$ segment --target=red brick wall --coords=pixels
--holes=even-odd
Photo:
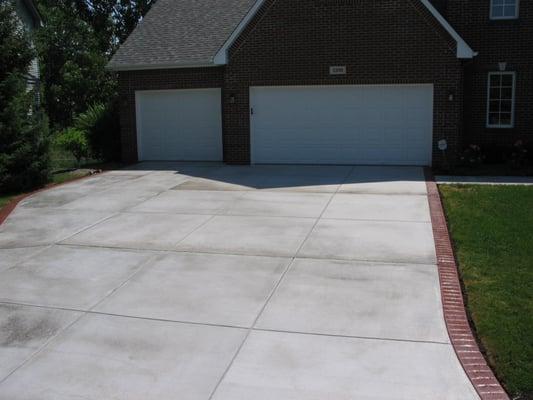
[[[493,145],[509,145],[520,139],[533,144],[533,1],[520,1],[518,20],[490,20],[490,0],[447,0],[447,18],[473,49],[480,53],[466,66],[465,81],[465,108],[464,141],[488,146]],[[487,86],[488,72],[498,70],[498,62],[507,62],[507,71],[515,71],[517,75],[515,105],[515,127],[511,129],[502,129],[486,128]]]
[[[140,90],[188,89],[199,88],[223,88],[223,68],[219,67],[212,68],[195,68],[164,70],[155,70],[133,71],[123,72],[119,73],[120,111],[121,134],[122,148],[122,158],[124,162],[137,162],[137,144],[136,127],[135,104],[135,91]]]
[[[434,162],[439,162],[440,153],[436,149],[437,140],[447,138],[452,152],[459,147],[462,121],[462,93],[463,67],[455,55],[455,44],[419,1],[413,0],[313,0],[268,0],[230,51],[230,63],[223,68],[181,69],[175,70],[128,72],[120,73],[120,84],[122,99],[123,155],[126,160],[134,162],[137,153],[136,149],[134,91],[145,89],[169,89],[201,87],[223,87],[223,114],[224,160],[229,163],[250,163],[249,86],[266,85],[400,84],[434,83]],[[333,65],[344,65],[348,68],[346,76],[329,76],[329,67]],[[235,96],[235,103],[229,103],[230,94]],[[454,101],[447,100],[450,93],[455,95]]]
[[[453,150],[458,142],[460,133],[462,103],[462,67],[455,54],[455,45],[429,15],[425,7],[416,1],[385,0],[377,2],[373,0],[316,1],[288,0],[269,0],[230,51],[230,61],[225,70],[225,89],[227,94],[234,94],[237,100],[234,105],[224,101],[225,122],[224,127],[225,159],[232,163],[249,163],[249,86],[269,85],[388,84],[402,84],[433,83],[435,95],[434,104],[434,143],[443,138],[447,138]],[[329,76],[329,68],[333,65],[347,65],[347,76]],[[452,102],[448,101],[448,93],[453,93],[456,99]],[[441,155],[435,150],[435,160]]]

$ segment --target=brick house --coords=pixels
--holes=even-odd
[[[122,152],[124,161],[151,160],[201,160],[222,161],[233,164],[266,163],[427,165],[438,165],[444,155],[453,158],[465,144],[473,142],[485,145],[510,145],[519,139],[533,143],[533,3],[525,0],[283,0],[159,0],[111,60],[109,68],[118,72],[121,97]],[[444,142],[448,145],[445,151],[438,149]]]

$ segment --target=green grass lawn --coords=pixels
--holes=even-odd
[[[452,236],[467,297],[468,308],[479,338],[493,368],[512,396],[521,399],[533,399],[533,187],[505,186],[477,186],[473,185],[457,186],[442,185],[440,188]]]
[[[9,203],[14,196],[10,195],[0,195],[0,209]]]

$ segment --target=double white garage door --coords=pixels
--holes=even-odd
[[[390,86],[324,86],[294,87],[255,87],[250,89],[251,158],[253,163],[292,164],[354,164],[431,165],[433,113],[433,90],[431,85],[394,85]],[[221,95],[218,89],[137,92],[137,115],[139,158],[143,160],[201,160],[218,161],[222,159]]]

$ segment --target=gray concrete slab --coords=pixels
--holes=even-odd
[[[176,248],[183,251],[211,252],[222,253],[290,257],[294,255],[314,225],[315,219],[235,216],[215,216],[212,220],[197,230],[180,243]]]
[[[92,191],[94,190],[107,189],[111,188],[116,185],[118,185],[126,181],[133,181],[140,178],[142,176],[137,173],[130,173],[126,172],[122,173],[110,173],[106,172],[88,178],[73,182],[68,184],[69,187],[76,188],[85,188]]]
[[[0,249],[0,272],[1,272],[30,257],[47,247],[43,246],[36,246],[38,247],[24,248],[20,248]]]
[[[98,248],[79,248],[63,246],[52,246],[15,266],[0,273],[0,301],[79,309],[85,310],[89,309],[124,282],[147,261],[155,255],[148,253],[144,253],[133,251]]]
[[[328,259],[359,260],[410,263],[436,264],[436,257],[431,223],[405,222],[336,220],[320,219],[298,254],[301,257]]]
[[[160,172],[151,172],[137,179],[133,182],[126,181],[114,186],[115,189],[124,188],[131,188],[159,192],[165,191],[170,189],[189,179],[189,177],[173,171],[162,171]]]
[[[215,399],[317,399],[476,399],[446,336],[439,302],[434,247],[422,169],[407,167],[229,166],[213,163],[143,163],[126,170],[103,174],[39,194],[21,205],[0,229],[0,304],[30,303],[38,306],[25,309],[58,311],[52,316],[24,311],[24,317],[8,317],[21,311],[3,311],[8,321],[0,331],[0,359],[9,361],[0,365],[0,377],[27,361],[0,385],[0,400],[95,399],[178,399],[211,400],[210,394],[218,387]],[[62,317],[60,309],[92,310],[52,339],[71,319]],[[11,333],[31,338],[43,330],[47,332],[27,347]],[[290,269],[285,268],[301,248],[300,255]],[[248,331],[250,335],[232,363]]]
[[[438,271],[435,265],[398,265],[306,259],[296,259],[262,314],[255,327],[271,330],[365,337],[385,339],[398,339],[418,341],[449,342],[443,316],[440,296]]]
[[[213,400],[270,400],[274,399],[295,400],[322,400],[326,399],[345,400],[406,400],[421,399],[444,400],[473,400],[478,398],[460,365],[452,347],[448,345],[364,339],[253,331],[214,395]]]
[[[190,233],[208,220],[211,216],[203,215],[154,214],[132,213],[124,213],[115,216],[91,228],[64,241],[63,244],[71,244],[140,249],[167,250],[174,249],[176,245]]]
[[[165,192],[129,210],[131,212],[183,213],[186,214],[216,214],[229,207],[237,201],[243,194],[242,192],[226,191],[204,191],[175,190]]]
[[[338,193],[333,198],[331,202],[323,214],[323,218],[346,219],[377,220],[402,221],[416,221],[429,222],[430,218],[428,201],[426,196],[400,195],[347,194]]]
[[[364,193],[387,194],[426,194],[427,192],[423,169],[419,167],[391,167],[385,166],[381,167],[377,166],[368,167],[362,166],[357,166],[353,170],[339,190],[341,193]]]
[[[60,186],[56,188],[52,188],[42,192],[37,193],[21,201],[18,206],[25,208],[41,208],[48,207],[55,208],[60,207],[68,203],[84,197],[90,194],[86,187],[82,187],[78,186],[72,187],[69,184],[64,186]],[[95,194],[105,189],[96,189],[90,193]]]
[[[21,365],[48,342],[53,337],[77,319],[81,314],[76,312],[30,307],[0,303],[0,382]],[[0,387],[0,398],[2,391]]]
[[[318,218],[330,200],[332,195],[324,193],[309,193],[275,192],[253,191],[246,193],[241,197],[232,203],[231,206],[223,213],[229,215],[274,216],[281,217],[305,217]]]
[[[50,244],[63,239],[110,216],[111,212],[68,210],[64,210],[47,208],[43,209],[39,208],[33,208],[17,208],[0,227],[0,248],[32,246]]]
[[[61,207],[61,209],[76,210],[91,210],[117,212],[132,207],[157,195],[157,191],[144,189],[136,185],[132,185],[132,187],[120,188],[113,188],[98,192],[67,203]]]
[[[148,399],[205,400],[218,382],[242,341],[246,331],[240,329],[192,325],[97,315],[87,315],[58,337],[44,350],[0,385],[0,400],[26,400],[30,399],[49,400],[86,398],[91,399],[144,400]]]
[[[239,184],[233,184],[215,180],[200,178],[189,178],[171,189],[178,191],[182,190],[189,191],[193,190],[196,191],[240,191],[238,192],[254,190],[256,189],[249,185]]]
[[[264,257],[219,255],[182,253],[165,255],[155,262],[151,263],[101,304],[97,306],[96,310],[114,314],[170,320],[247,327],[251,327],[291,259]]]
[[[216,186],[232,188],[238,187],[242,188],[289,191],[320,192],[331,193],[335,192],[345,179],[353,167],[339,166],[324,167],[322,166],[294,166],[266,165],[255,165],[251,166],[232,166],[220,169],[213,172],[206,177]]]

